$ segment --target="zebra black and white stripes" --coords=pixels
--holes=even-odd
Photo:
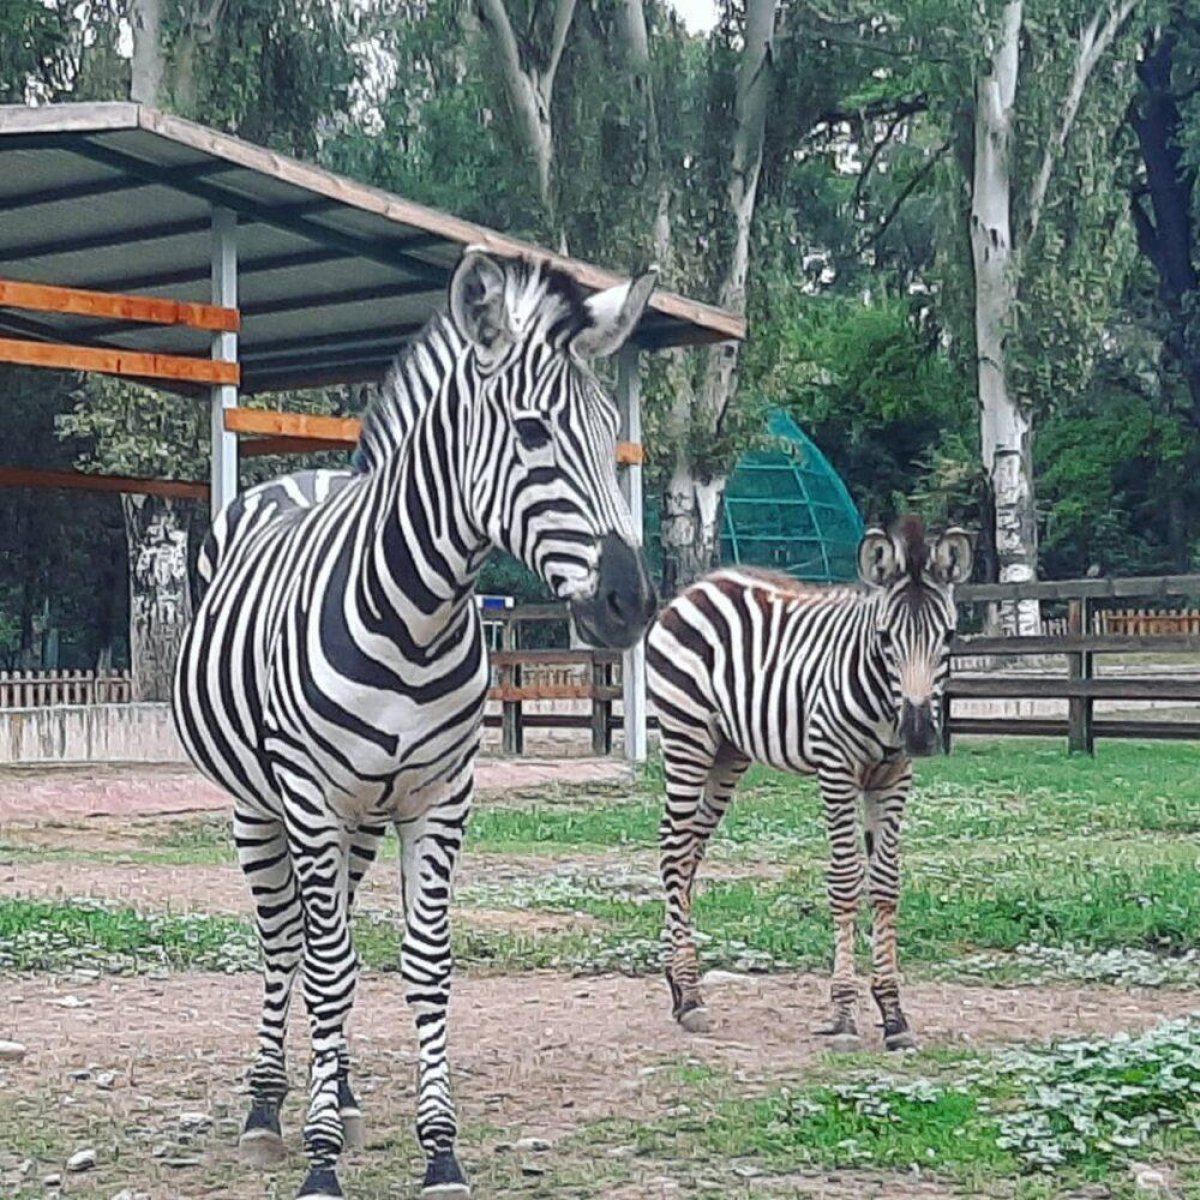
[[[893,1049],[913,1044],[901,1005],[895,926],[900,889],[899,831],[912,776],[911,756],[933,753],[939,743],[938,721],[956,618],[951,585],[970,576],[971,544],[958,529],[929,544],[919,521],[909,518],[891,535],[871,530],[859,547],[860,575],[869,590],[809,587],[784,576],[743,569],[720,570],[686,589],[662,611],[649,636],[647,651],[648,692],[659,719],[667,796],[661,831],[661,872],[666,894],[667,975],[675,1016],[688,1030],[706,1028],[691,915],[693,883],[707,843],[751,761],[819,777],[831,847],[828,892],[836,930],[832,989],[832,1021],[825,1030],[843,1045],[858,1044],[854,958],[855,924],[865,881],[873,912],[872,992],[883,1017],[886,1044]],[[860,804],[867,863],[865,869],[857,838]]]
[[[181,650],[174,697],[177,726],[195,764],[234,795],[237,852],[253,894],[265,966],[258,1053],[251,1074],[252,1104],[241,1142],[247,1158],[276,1161],[282,1153],[279,1113],[287,1087],[284,1035],[294,979],[301,972],[312,1032],[313,1057],[305,1140],[311,1166],[300,1196],[342,1196],[335,1165],[345,1141],[359,1134],[360,1113],[350,1085],[345,1028],[353,1003],[359,964],[349,936],[353,897],[389,823],[400,835],[404,918],[401,970],[419,1036],[417,1135],[426,1157],[425,1194],[446,1199],[469,1194],[454,1149],[457,1127],[449,1080],[446,1015],[451,975],[449,908],[455,869],[470,806],[488,670],[473,581],[492,547],[510,550],[570,604],[577,624],[597,644],[625,648],[640,639],[656,601],[615,476],[617,411],[582,359],[615,352],[635,327],[653,288],[653,275],[585,300],[569,277],[522,260],[500,262],[468,250],[450,282],[449,316],[436,318],[405,352],[365,420],[353,472],[305,472],[250,490],[220,514],[200,560],[205,590]]]

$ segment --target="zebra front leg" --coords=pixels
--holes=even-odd
[[[726,810],[737,784],[750,762],[726,743],[712,756],[693,753],[692,746],[680,754],[681,746],[664,747],[664,761],[667,773],[667,807],[660,830],[660,872],[666,894],[666,978],[671,991],[674,1017],[687,1032],[706,1032],[712,1025],[699,988],[699,967],[693,931],[692,908],[694,882],[708,842]]]
[[[282,823],[277,818],[253,812],[239,803],[234,812],[234,834],[239,862],[251,888],[256,911],[256,926],[263,958],[263,997],[258,1036],[258,1052],[250,1072],[251,1106],[239,1140],[239,1155],[245,1163],[262,1169],[278,1165],[286,1156],[279,1114],[288,1089],[284,1043],[293,984],[303,951],[303,912]]]
[[[872,994],[882,1016],[885,1045],[890,1051],[917,1047],[901,1006],[896,925],[900,891],[900,834],[903,814],[912,779],[911,762],[903,761],[877,773],[864,795],[865,836],[868,859],[868,887],[872,913]]]
[[[305,925],[303,968],[305,997],[310,1019],[312,1043],[309,1108],[303,1135],[310,1168],[298,1195],[305,1200],[330,1200],[344,1196],[337,1178],[337,1165],[344,1143],[339,1089],[345,1048],[344,1029],[352,1009],[359,964],[352,944],[348,908],[349,837],[332,817],[323,812],[320,797],[306,794],[301,801],[293,798],[284,809],[298,818],[289,824],[289,838],[304,911]]]
[[[341,1045],[338,1052],[339,1067],[338,1078],[338,1104],[342,1125],[344,1149],[361,1148],[365,1143],[365,1132],[361,1106],[350,1084],[350,1064],[348,1043],[343,1029]],[[348,881],[347,912],[351,917],[358,888],[377,855],[380,844],[386,832],[386,826],[360,826],[350,835]]]
[[[857,1025],[858,987],[855,966],[856,929],[864,875],[862,857],[859,849],[856,804],[860,789],[849,771],[823,772],[820,779],[831,853],[827,889],[835,929],[834,962],[831,983],[831,1018],[829,1023],[818,1028],[817,1032],[830,1038],[834,1050],[853,1051],[862,1047]]]
[[[448,798],[418,819],[396,823],[401,842],[401,864],[405,914],[405,931],[401,951],[401,973],[406,985],[406,999],[415,1017],[419,1055],[416,1132],[427,1162],[421,1193],[425,1200],[467,1200],[470,1191],[467,1179],[456,1156],[457,1120],[450,1082],[447,1048],[447,1017],[452,971],[449,913],[454,875],[471,804],[473,764],[456,782]]]

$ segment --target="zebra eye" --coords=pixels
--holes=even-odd
[[[550,434],[544,422],[537,418],[520,418],[515,423],[516,432],[524,448],[530,451],[534,451],[544,447],[550,442]]]

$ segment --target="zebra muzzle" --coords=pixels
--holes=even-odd
[[[639,641],[656,610],[657,597],[641,551],[611,532],[602,539],[599,559],[597,587],[592,597],[572,603],[572,612],[581,636],[592,645],[626,650]]]
[[[924,757],[937,753],[941,744],[934,715],[933,706],[930,701],[915,703],[906,700],[902,702],[899,730],[905,753],[911,757]]]

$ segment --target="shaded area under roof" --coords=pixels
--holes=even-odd
[[[204,302],[211,300],[211,214],[215,207],[231,208],[238,216],[241,391],[251,393],[380,378],[397,349],[443,304],[448,279],[464,245],[479,244],[501,255],[523,254],[553,263],[590,291],[621,283],[621,276],[523,242],[148,107],[129,103],[0,106],[0,278]],[[210,335],[181,327],[154,328],[100,319],[0,311],[0,336],[159,352],[208,355]],[[635,336],[646,349],[744,338],[744,319],[668,292],[654,295]]]

